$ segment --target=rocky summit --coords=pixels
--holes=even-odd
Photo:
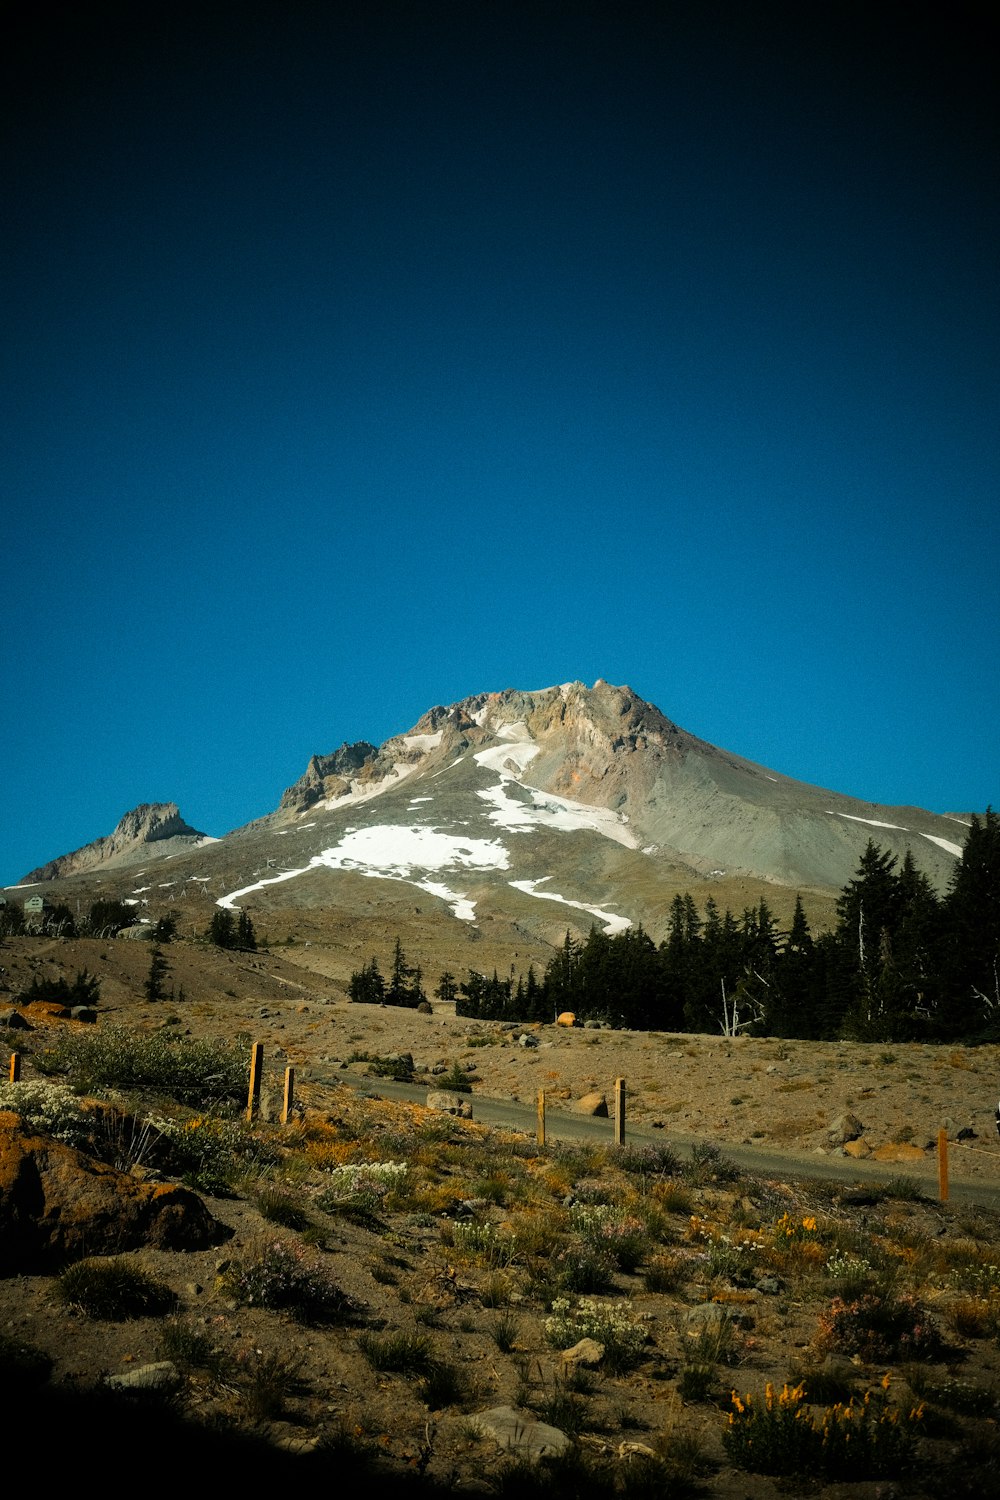
[[[79,874],[106,866],[122,865],[141,859],[178,852],[183,849],[212,841],[208,837],[186,823],[174,803],[142,804],[124,815],[112,833],[45,864],[24,877],[24,882],[41,882]]]

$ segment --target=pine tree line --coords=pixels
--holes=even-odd
[[[974,816],[948,892],[940,898],[908,853],[897,870],[897,859],[869,840],[856,873],[839,895],[835,930],[813,938],[800,897],[789,930],[780,930],[764,898],[738,919],[709,899],[701,914],[691,894],[677,896],[671,906],[666,937],[658,946],[640,926],[610,937],[593,929],[583,943],[568,935],[539,980],[532,969],[518,979],[473,973],[458,988],[456,1013],[485,1019],[549,1021],[562,1010],[613,1026],[674,1031],[766,1034],[799,1039],[849,1038],[873,1041],[1000,1040],[1000,817],[989,809],[982,820]]]

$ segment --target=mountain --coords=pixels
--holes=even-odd
[[[139,818],[141,812],[177,816],[175,807],[138,810],[107,839],[32,873],[33,880],[101,873],[101,896],[115,892],[157,914],[165,901],[199,929],[209,902],[252,909],[259,930],[337,951],[330,971],[386,945],[398,931],[446,965],[485,967],[536,958],[559,943],[569,924],[584,932],[594,923],[611,933],[641,922],[657,940],[664,935],[670,902],[682,890],[740,912],[765,894],[781,918],[800,889],[820,922],[829,922],[835,894],[854,873],[869,838],[901,859],[908,849],[938,889],[945,889],[962,848],[966,821],[911,808],[887,808],[802,783],[697,739],[631,691],[599,680],[591,689],[577,682],[535,691],[484,693],[429,710],[410,730],[376,746],[362,740],[310,759],[304,775],[286,790],[272,813],[209,844],[183,823]],[[171,853],[170,878],[134,886],[123,867],[159,853]]]
[[[197,831],[185,822],[174,803],[141,804],[124,815],[110,835],[100,838],[73,852],[60,856],[26,875],[23,883],[47,881],[176,853],[209,841],[208,836]]]

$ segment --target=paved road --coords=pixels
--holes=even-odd
[[[779,1153],[761,1148],[724,1144],[722,1153],[748,1174],[769,1178],[834,1181],[861,1186],[904,1176],[918,1182],[928,1198],[938,1198],[937,1158],[925,1165],[855,1161],[803,1153]],[[546,1110],[546,1135],[548,1140],[584,1140],[610,1144],[613,1140],[613,1121],[580,1115],[548,1106]],[[338,1072],[326,1074],[309,1071],[309,1082],[330,1085],[346,1085],[368,1094],[423,1103],[433,1083],[406,1084]],[[477,1094],[469,1096],[477,1123],[534,1135],[536,1128],[535,1108]],[[996,1178],[992,1183],[954,1179],[958,1164],[953,1158],[949,1202],[961,1206],[972,1204],[1000,1212],[1000,1150],[996,1160]],[[626,1115],[626,1141],[668,1145],[683,1157],[695,1144],[705,1145],[707,1140],[629,1123]]]

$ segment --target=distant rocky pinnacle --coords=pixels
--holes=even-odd
[[[23,883],[46,881],[86,872],[102,866],[123,864],[171,853],[205,840],[206,836],[187,824],[174,803],[140,804],[124,815],[112,833],[68,854],[63,855],[32,871],[23,878]]]

